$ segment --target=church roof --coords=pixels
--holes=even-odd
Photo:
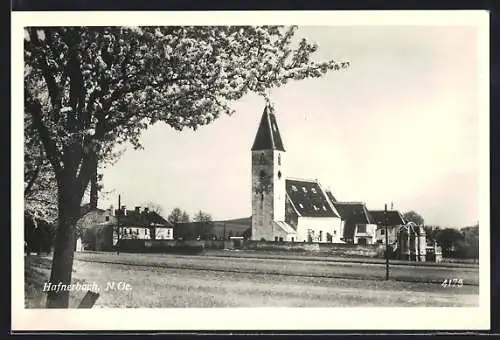
[[[339,217],[332,207],[330,205],[328,199],[317,181],[298,180],[286,179],[286,191],[290,200],[300,216],[307,217]]]
[[[331,191],[327,189],[326,191],[325,189],[325,193],[330,201],[333,203],[337,202],[336,198],[333,195]]]
[[[374,223],[369,212],[366,207],[364,203],[360,202],[332,202],[340,215],[341,219],[351,224],[370,224]]]
[[[403,217],[400,213],[399,211],[392,210],[388,210],[390,211],[387,211],[387,221],[389,226],[395,226],[405,224],[404,218]],[[385,225],[384,220],[384,210],[372,210],[371,209],[370,213],[371,217],[372,215],[373,223],[378,225],[380,226]]]
[[[282,140],[280,135],[275,116],[271,109],[267,105],[264,110],[254,142],[251,150],[269,150],[273,149],[283,151],[285,151]]]

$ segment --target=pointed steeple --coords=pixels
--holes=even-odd
[[[251,151],[260,150],[268,150],[272,149],[281,151],[285,151],[279,131],[276,120],[276,118],[270,107],[266,106],[263,113],[256,136]]]

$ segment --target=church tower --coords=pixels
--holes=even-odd
[[[271,107],[266,106],[263,113],[253,145],[251,149],[252,157],[252,240],[259,240],[264,239],[268,241],[274,240],[278,235],[277,225],[272,222],[285,221],[285,204],[286,194],[284,170],[284,161],[285,151],[282,140],[280,135],[275,116]]]

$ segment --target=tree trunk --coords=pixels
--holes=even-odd
[[[94,168],[92,172],[90,183],[91,186],[90,191],[90,208],[93,209],[97,209],[98,203],[98,193],[99,189],[98,184],[99,186],[97,172],[97,167]]]
[[[73,185],[69,183],[65,183],[66,185],[59,186],[58,193],[58,227],[56,232],[56,236],[50,281],[51,286],[58,286],[59,283],[66,286],[71,284],[73,260],[75,241],[75,226],[78,218],[81,199],[78,194]],[[68,308],[69,298],[69,291],[60,289],[59,291],[48,290],[46,308]]]

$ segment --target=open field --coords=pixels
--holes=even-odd
[[[102,253],[87,252],[76,254],[76,258],[83,261],[111,262],[136,265],[159,266],[172,269],[184,269],[203,270],[245,273],[275,274],[301,276],[333,278],[364,279],[385,279],[385,265],[377,263],[367,263],[345,262],[315,260],[310,258],[306,260],[302,259],[297,259],[238,257],[224,257],[205,255],[200,256],[159,254],[142,254],[122,253],[118,256],[114,253]],[[417,266],[393,264],[389,267],[391,280],[413,282],[441,283],[446,279],[461,279],[465,285],[479,285],[478,267],[446,266]]]
[[[290,259],[303,260],[339,262],[360,263],[374,263],[385,264],[385,258],[363,257],[349,257],[333,256],[328,253],[322,252],[294,252],[272,251],[236,250],[230,250],[208,249],[203,251],[205,255],[223,257],[234,257],[257,258],[280,259]],[[400,260],[395,260],[391,259],[390,264],[417,266],[451,267],[470,268],[478,268],[479,264],[470,259],[443,259],[443,262],[438,263],[434,262],[419,262]]]
[[[332,307],[357,306],[478,306],[478,285],[443,288],[440,284],[423,282],[427,279],[439,281],[450,276],[473,282],[477,277],[477,271],[469,268],[428,268],[401,266],[392,268],[392,276],[401,279],[412,277],[422,282],[387,281],[382,280],[385,273],[384,267],[376,264],[362,264],[330,263],[294,260],[223,258],[203,256],[158,255],[152,254],[76,253],[75,257],[73,281],[96,283],[100,289],[100,296],[94,308],[121,307],[259,307],[269,306],[280,307]],[[31,256],[30,272],[37,272],[37,276],[30,275],[28,279],[37,282],[29,282],[30,289],[26,289],[27,307],[43,306],[43,294],[37,294],[49,276],[50,258]],[[131,291],[106,290],[106,283],[123,281],[131,285]],[[75,307],[85,292],[71,292],[71,307]]]

